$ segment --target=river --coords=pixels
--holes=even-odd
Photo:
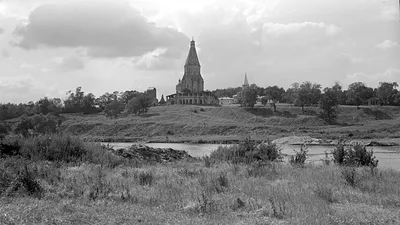
[[[184,150],[188,152],[191,156],[196,157],[200,157],[208,155],[222,145],[218,144],[201,144],[179,143],[146,143],[146,145],[156,148],[170,148],[178,150]],[[374,152],[374,156],[379,160],[378,168],[392,169],[400,171],[400,147],[367,147],[368,149],[372,148]],[[308,146],[308,162],[319,163],[321,162],[321,159],[325,158],[325,152],[330,153],[334,146]],[[295,151],[293,149],[299,150],[301,146],[287,145],[281,145],[282,153],[290,156],[295,154]],[[109,143],[111,147],[118,148],[125,148],[130,146],[134,143]]]

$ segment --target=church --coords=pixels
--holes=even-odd
[[[201,75],[201,68],[200,63],[198,58],[194,40],[191,40],[189,52],[184,67],[184,74],[181,80],[180,78],[176,87],[176,93],[166,96],[167,100],[167,104],[171,105],[178,104],[201,105],[218,105],[219,103],[218,98],[208,91],[204,91],[204,80]]]

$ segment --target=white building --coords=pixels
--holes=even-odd
[[[220,100],[219,101],[220,105],[227,105],[232,104],[234,103],[234,99],[229,97],[222,97],[218,99]]]

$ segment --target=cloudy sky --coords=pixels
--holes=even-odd
[[[344,87],[355,81],[361,81],[371,86],[377,86],[380,81],[400,82],[400,22],[399,0],[168,0],[0,0],[0,102],[25,102],[43,97],[65,97],[66,92],[80,86],[87,93],[91,92],[98,96],[106,92],[133,90],[143,91],[152,86],[158,88],[158,96],[174,93],[177,81],[181,77],[191,38],[195,38],[206,90],[241,86],[246,71],[250,82],[261,86],[278,85],[286,88],[295,82],[310,81],[329,86],[338,80]]]

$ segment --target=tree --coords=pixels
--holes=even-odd
[[[288,103],[297,105],[296,102],[296,101],[298,98],[298,93],[300,85],[299,83],[293,83],[291,88],[288,88],[285,93],[283,99]]]
[[[62,100],[58,98],[50,99],[46,97],[45,97],[36,102],[35,105],[34,104],[36,113],[41,113],[45,115],[46,115],[49,113],[55,113],[57,114],[61,112],[63,107],[61,101]]]
[[[151,105],[151,100],[147,95],[143,94],[140,95],[130,100],[126,106],[126,111],[127,109],[128,113],[137,114],[146,113],[150,107]]]
[[[348,104],[352,104],[357,106],[357,109],[359,109],[359,106],[365,103],[366,101],[374,96],[374,92],[373,89],[365,86],[364,83],[360,82],[355,82],[351,84],[350,84],[347,91],[347,98]]]
[[[269,98],[272,102],[273,108],[274,108],[274,112],[276,112],[276,103],[282,99],[283,99],[284,93],[285,95],[285,90],[282,88],[277,87],[279,86],[270,86],[266,88],[264,93],[267,97],[268,100]]]
[[[304,82],[299,86],[298,91],[297,97],[298,103],[302,108],[302,112],[304,113],[304,106],[318,104],[319,100],[321,96],[321,86],[320,84],[312,83],[308,81],[307,81],[305,82]]]
[[[338,109],[339,99],[337,93],[337,91],[333,88],[325,88],[320,100],[319,105],[320,109],[322,110],[320,113],[321,118],[325,120],[325,121],[329,123],[333,123],[336,119],[338,114]]]
[[[339,104],[345,104],[347,99],[346,100],[346,95],[344,91],[343,92],[342,87],[338,82],[334,82],[336,83],[332,86],[331,91],[333,91],[337,98]]]
[[[253,108],[257,101],[257,93],[255,89],[249,88],[243,88],[243,89],[240,94],[240,102],[241,106],[250,107],[252,107]]]
[[[106,117],[115,118],[117,118],[119,114],[121,114],[124,109],[124,105],[118,101],[113,101],[106,105],[106,106],[104,110]]]
[[[386,82],[380,82],[376,92],[377,97],[380,99],[381,104],[386,105],[393,105],[398,92],[398,90],[396,89],[398,86],[397,82],[390,83]]]

